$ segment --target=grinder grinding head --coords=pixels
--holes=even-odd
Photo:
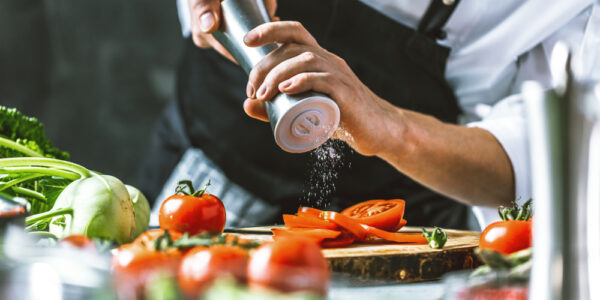
[[[315,149],[329,139],[338,127],[340,120],[340,112],[336,103],[328,97],[318,95],[314,95],[297,102],[278,117],[278,121],[274,124],[273,129],[274,134],[277,145],[287,152],[296,153],[303,153]]]

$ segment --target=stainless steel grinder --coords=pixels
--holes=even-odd
[[[312,91],[294,95],[280,93],[271,100],[266,102],[266,108],[277,145],[287,152],[296,153],[306,152],[315,149],[329,139],[337,128],[340,120],[340,111],[336,103],[326,95]],[[232,55],[248,75],[256,63],[279,46],[275,44],[271,44],[258,47],[249,47],[244,44],[243,39],[247,32],[259,25],[271,21],[267,11],[262,0],[226,0],[221,2],[222,17],[220,27],[213,35]]]

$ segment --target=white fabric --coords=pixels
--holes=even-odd
[[[551,87],[551,81],[548,70],[550,52],[557,40],[566,40],[584,63],[579,64],[586,73],[600,77],[600,59],[599,55],[600,37],[600,14],[598,9],[592,6],[594,0],[462,0],[444,29],[447,33],[447,38],[437,42],[451,48],[446,71],[446,79],[454,90],[463,111],[461,123],[486,129],[496,137],[508,155],[513,166],[516,185],[515,199],[525,202],[531,195],[527,135],[522,105],[518,94],[522,80],[536,80],[546,87]],[[390,17],[414,28],[430,1],[421,0],[360,0]],[[495,209],[474,207],[474,212],[482,226],[498,219]],[[180,14],[187,15],[187,0],[178,0]],[[189,33],[189,19],[181,19],[184,36]]]

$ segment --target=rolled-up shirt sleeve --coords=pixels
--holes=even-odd
[[[490,132],[498,141],[503,148],[509,158],[512,165],[515,185],[515,199],[518,203],[522,203],[531,197],[529,150],[527,126],[527,122],[524,109],[524,104],[521,96],[518,94],[507,97],[496,104],[482,121],[474,122],[466,125],[470,127],[476,127],[484,129]],[[474,206],[473,211],[478,220],[480,226],[483,228],[488,224],[499,219],[496,208],[488,207]]]

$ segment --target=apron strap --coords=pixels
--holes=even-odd
[[[459,3],[459,0],[432,0],[429,6],[419,24],[417,31],[433,39],[441,39],[445,38],[445,33],[442,29],[452,14],[454,10]]]

